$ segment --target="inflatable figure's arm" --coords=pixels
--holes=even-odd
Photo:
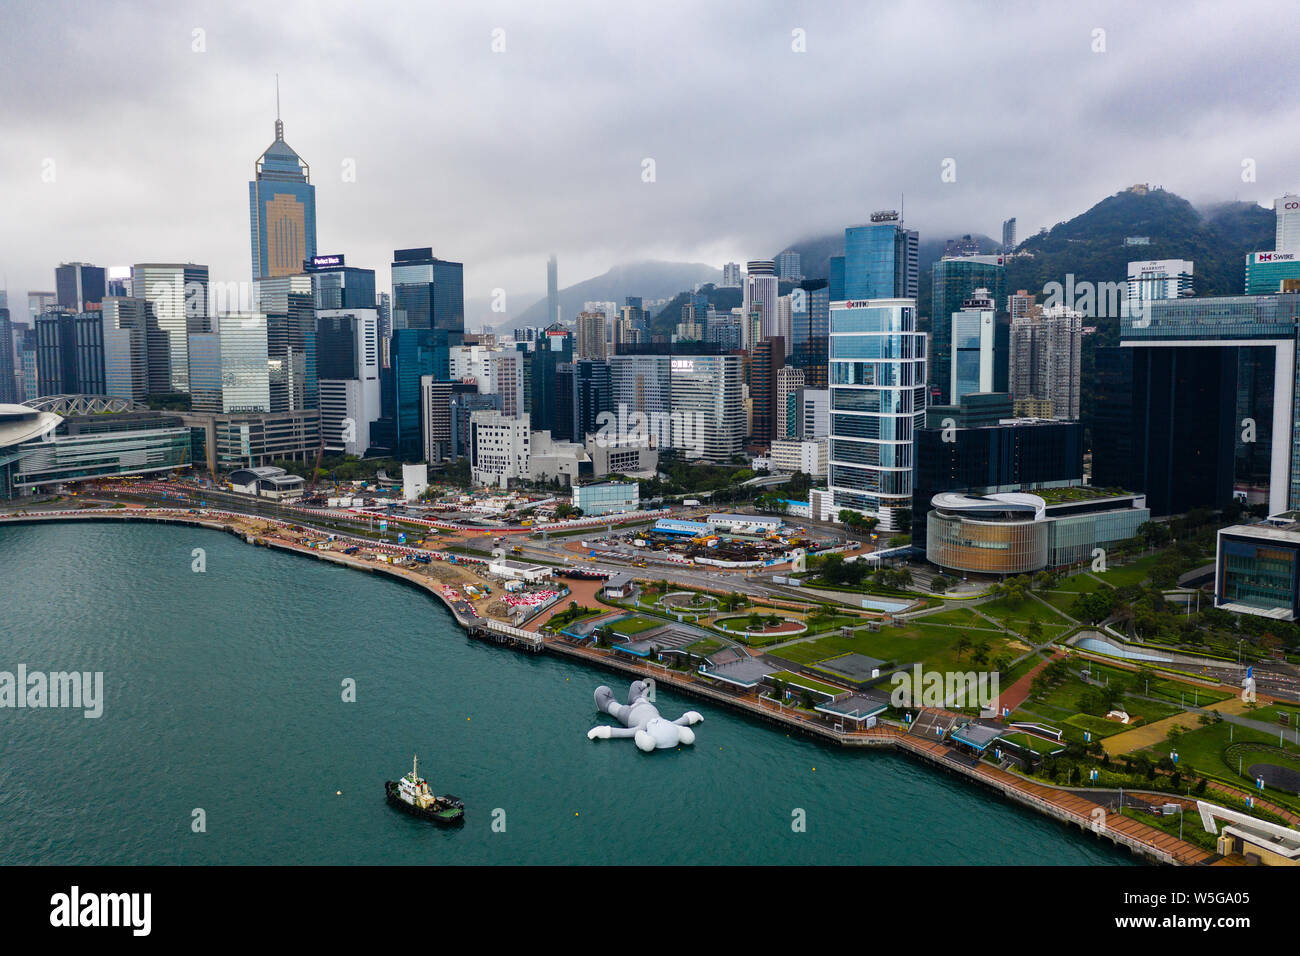
[[[692,711],[688,711],[672,722],[679,726],[687,726],[696,724],[703,721],[703,717],[698,712]]]
[[[587,736],[589,740],[617,738],[625,738],[634,737],[638,731],[637,728],[618,727],[614,727],[607,725],[598,725],[589,730]]]

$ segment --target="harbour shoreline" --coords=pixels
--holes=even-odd
[[[600,650],[581,646],[561,636],[540,636],[540,642],[530,648],[553,653],[572,661],[633,678],[650,678],[671,690],[724,707],[759,721],[823,742],[851,748],[886,748],[907,754],[922,764],[990,790],[1007,800],[1124,848],[1150,862],[1174,865],[1196,865],[1210,860],[1210,853],[1125,816],[1098,826],[1092,810],[1100,806],[1066,789],[1045,786],[996,768],[954,760],[950,749],[889,723],[853,733],[805,719],[779,704],[769,706],[765,700],[742,698],[665,667],[622,659]],[[179,509],[129,508],[0,514],[0,525],[63,522],[117,523],[138,521],[226,532],[254,545],[319,559],[348,569],[381,573],[435,597],[471,638],[509,644],[499,632],[491,630],[482,617],[467,618],[441,591],[439,583],[388,563],[376,563],[330,550],[304,547],[279,538],[259,535],[229,523],[236,520],[286,526],[291,523],[270,518],[208,509],[208,514],[197,514]]]

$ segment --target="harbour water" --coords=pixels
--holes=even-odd
[[[103,716],[93,720],[74,709],[0,709],[0,864],[472,863],[1127,864],[1128,854],[894,753],[852,752],[793,737],[723,709],[661,691],[657,704],[670,719],[691,708],[704,714],[694,747],[644,754],[626,740],[588,741],[585,731],[600,721],[591,694],[603,682],[625,695],[624,679],[546,655],[522,655],[470,640],[437,601],[394,581],[243,543],[220,532],[176,527],[81,523],[0,528],[0,670],[104,672]],[[435,792],[456,794],[468,807],[463,830],[439,830],[387,807],[381,784],[409,769],[413,752]],[[343,700],[348,680],[355,681],[355,702]],[[196,573],[194,549],[202,549],[205,570]]]

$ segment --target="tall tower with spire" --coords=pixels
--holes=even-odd
[[[256,162],[254,178],[249,184],[252,278],[256,280],[303,273],[303,260],[316,256],[316,235],[315,191],[309,177],[309,167],[285,141],[279,107],[279,89],[277,76],[275,139]]]

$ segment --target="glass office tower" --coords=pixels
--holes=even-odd
[[[464,321],[463,264],[434,257],[430,247],[395,251],[392,265],[393,307],[394,329],[435,329],[445,333],[447,346],[463,345]]]
[[[304,261],[316,256],[316,227],[315,190],[309,179],[309,167],[283,139],[283,122],[277,117],[275,124],[275,140],[255,163],[254,178],[249,184],[251,257],[253,280],[301,273]]]
[[[829,325],[829,285],[827,280],[802,280],[792,296],[790,365],[803,371],[805,386],[809,388],[825,388],[827,384],[827,373]]]
[[[1004,256],[978,255],[959,257],[944,257],[932,265],[932,298],[930,328],[931,337],[930,348],[931,363],[930,376],[936,404],[956,403],[960,397],[951,393],[952,317],[979,288],[987,289],[995,311],[1005,311],[1006,287]]]
[[[309,260],[306,270],[311,277],[315,308],[319,310],[358,309],[373,309],[377,308],[376,287],[376,275],[374,270],[346,266],[342,254]]]
[[[1296,408],[1297,344],[1300,294],[1167,299],[1151,302],[1144,317],[1121,316],[1121,357],[1100,349],[1097,368],[1115,381],[1097,392],[1093,484],[1114,485],[1126,478],[1133,489],[1145,492],[1153,515],[1182,513],[1197,507],[1221,507],[1234,496],[1265,504],[1271,514],[1300,507],[1300,409]]]
[[[876,300],[832,302],[830,309],[829,380],[831,396],[830,488],[835,510],[850,509],[879,517],[882,531],[904,530],[894,515],[897,510],[911,508],[914,431],[923,426],[926,403],[926,335],[916,330],[916,307],[913,299],[880,299]]]
[[[876,213],[871,224],[846,228],[845,242],[843,299],[916,298],[918,287],[919,238],[917,231],[903,229],[896,213]]]

